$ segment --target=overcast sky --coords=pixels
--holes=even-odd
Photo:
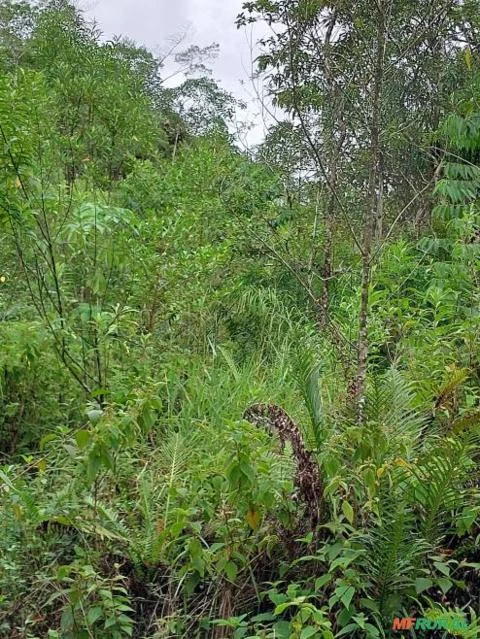
[[[240,12],[242,0],[82,0],[81,5],[89,16],[94,17],[107,38],[117,35],[124,35],[145,46],[157,54],[169,48],[169,39],[177,37],[186,32],[188,36],[182,48],[192,44],[206,46],[214,42],[220,44],[220,51],[218,59],[212,62],[213,76],[223,87],[250,104],[247,113],[240,118],[256,121],[256,127],[247,140],[252,144],[262,139],[264,129],[259,105],[255,99],[255,92],[249,79],[252,65],[252,53],[251,42],[255,42],[262,34],[261,26],[238,30],[234,24],[236,15]]]

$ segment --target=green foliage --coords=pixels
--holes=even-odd
[[[369,639],[389,637],[393,616],[464,614],[471,626],[462,636],[478,635],[480,392],[478,230],[480,112],[475,52],[452,45],[455,28],[470,36],[479,14],[468,2],[447,13],[439,37],[447,47],[438,60],[414,38],[416,19],[427,3],[397,4],[390,27],[395,38],[407,22],[412,55],[405,69],[391,40],[384,54],[391,63],[382,114],[385,170],[385,219],[394,222],[373,247],[369,289],[369,360],[362,421],[352,411],[361,290],[359,248],[350,235],[361,229],[368,164],[368,133],[361,110],[371,77],[361,68],[352,87],[346,81],[350,60],[365,60],[374,40],[367,3],[246,2],[245,11],[259,12],[271,25],[287,13],[296,28],[295,67],[302,80],[297,97],[289,85],[286,34],[280,29],[259,64],[274,71],[271,86],[288,113],[298,99],[315,143],[333,168],[332,149],[340,139],[338,108],[351,115],[347,151],[335,160],[340,171],[338,202],[313,168],[304,131],[295,119],[272,128],[256,159],[238,151],[227,128],[239,104],[205,75],[204,63],[216,50],[192,48],[176,57],[188,80],[175,90],[162,87],[162,64],[145,49],[123,39],[104,43],[96,27],[66,0],[51,2],[4,2],[0,8],[0,243],[0,635],[14,639],[54,638],[329,639],[346,636]],[[304,519],[297,488],[308,490],[281,424],[270,431],[241,419],[247,407],[260,401],[282,406],[297,424],[310,454],[303,467],[318,470],[322,487],[320,519],[315,525]],[[323,41],[313,57],[311,34],[324,34],[334,13],[343,24],[331,61],[342,91],[327,101],[327,77],[318,73],[329,51]],[[413,135],[426,134],[441,163],[406,212],[401,209],[430,160],[409,146]],[[445,86],[456,76],[459,90],[450,100],[431,83],[441,65],[446,65]],[[417,71],[417,85],[401,95],[409,71]],[[447,114],[438,131],[431,131],[430,114]]]
[[[71,638],[95,636],[104,639],[120,639],[124,637],[131,637],[133,633],[133,623],[130,613],[134,612],[129,603],[128,594],[124,587],[118,583],[122,581],[120,577],[109,580],[97,574],[94,568],[86,563],[83,554],[79,549],[80,558],[73,563],[69,565],[59,567],[56,577],[59,587],[58,591],[49,599],[49,604],[62,602],[62,614],[58,631],[53,629],[49,630],[49,637],[60,637]]]

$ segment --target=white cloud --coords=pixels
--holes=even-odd
[[[238,31],[235,25],[236,16],[241,10],[241,0],[83,0],[83,7],[88,16],[96,19],[105,36],[109,38],[115,35],[124,35],[147,47],[157,53],[168,48],[168,39],[187,32],[186,46],[193,43],[203,47],[215,42],[220,45],[220,56],[211,64],[214,78],[226,89],[250,104],[247,112],[240,115],[256,122],[255,128],[248,137],[249,143],[259,142],[263,136],[263,124],[258,114],[260,110],[259,105],[251,101],[255,93],[252,88],[249,77],[251,70],[253,54],[251,48],[252,33],[243,29]]]

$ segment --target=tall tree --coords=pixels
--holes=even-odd
[[[267,74],[274,101],[293,116],[304,138],[316,171],[316,178],[331,194],[322,200],[325,227],[322,310],[325,315],[328,307],[327,285],[332,274],[331,235],[335,230],[348,233],[361,261],[361,296],[357,345],[358,361],[351,389],[358,401],[359,418],[363,419],[362,405],[364,400],[369,349],[368,342],[369,295],[372,267],[386,239],[421,199],[433,181],[435,166],[422,148],[428,146],[428,134],[435,130],[445,109],[450,86],[456,81],[455,64],[459,49],[477,38],[479,23],[471,4],[455,0],[396,3],[392,0],[325,2],[310,0],[259,0],[243,4],[244,11],[238,18],[239,26],[262,18],[271,28],[272,34],[261,42],[265,51],[258,59],[259,70]]]

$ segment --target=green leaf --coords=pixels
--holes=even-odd
[[[69,631],[72,627],[74,622],[73,615],[71,608],[68,608],[63,611],[60,622],[61,629],[64,631]]]
[[[227,576],[230,581],[234,582],[238,573],[238,569],[237,565],[233,562],[229,560],[226,564],[224,569]]]
[[[91,439],[91,434],[89,431],[85,430],[81,430],[76,432],[75,437],[76,442],[78,447],[81,449],[85,449],[88,445]]]
[[[333,579],[331,574],[326,574],[316,579],[315,584],[315,590],[316,592],[320,590]]]
[[[415,587],[417,594],[420,594],[434,585],[434,583],[431,579],[425,578],[417,578],[415,581]]]
[[[300,639],[308,639],[315,636],[317,632],[316,628],[309,626],[311,627],[306,627],[302,630],[300,635]]]
[[[349,587],[341,597],[341,600],[347,610],[350,606],[350,604],[355,593],[355,589],[353,586]]]
[[[358,630],[358,625],[355,623],[350,623],[341,630],[336,635],[336,637],[340,637],[346,634],[349,634],[357,630]]]
[[[86,412],[88,419],[93,423],[95,423],[99,421],[103,414],[103,411],[99,409],[91,409]]]
[[[440,562],[433,562],[433,564],[437,569],[440,572],[444,575],[448,577],[450,574],[450,568],[447,564]]]
[[[273,629],[276,637],[279,639],[289,639],[290,635],[291,635],[289,622],[281,620],[275,624]]]
[[[276,615],[281,615],[285,610],[294,605],[296,605],[292,602],[288,601],[289,602],[282,603],[276,606],[274,613]]]
[[[103,617],[103,611],[101,607],[97,606],[96,606],[89,609],[87,615],[87,620],[90,626],[91,625],[92,625],[101,618]]]
[[[378,603],[371,599],[364,598],[360,599],[360,606],[361,606],[370,610],[378,614],[380,614],[380,609]]]
[[[359,615],[353,616],[354,621],[363,629],[365,628],[366,617],[365,617],[362,612],[361,615]]]
[[[40,440],[39,447],[41,451],[43,451],[47,445],[49,443],[53,441],[57,440],[57,435],[53,433],[47,433],[49,434],[43,436]]]
[[[275,620],[275,616],[273,614],[269,613],[261,613],[251,618],[251,621],[255,623],[266,622],[274,621]]]
[[[366,636],[370,639],[375,639],[375,638],[380,636],[380,634],[378,628],[377,628],[371,624],[367,623],[365,626]]]
[[[104,625],[104,628],[107,629],[115,625],[117,625],[117,620],[116,616],[112,616],[108,618],[107,618]]]
[[[443,578],[438,579],[438,584],[440,587],[443,593],[445,594],[450,590],[453,585],[453,582],[449,579],[445,577]]]

